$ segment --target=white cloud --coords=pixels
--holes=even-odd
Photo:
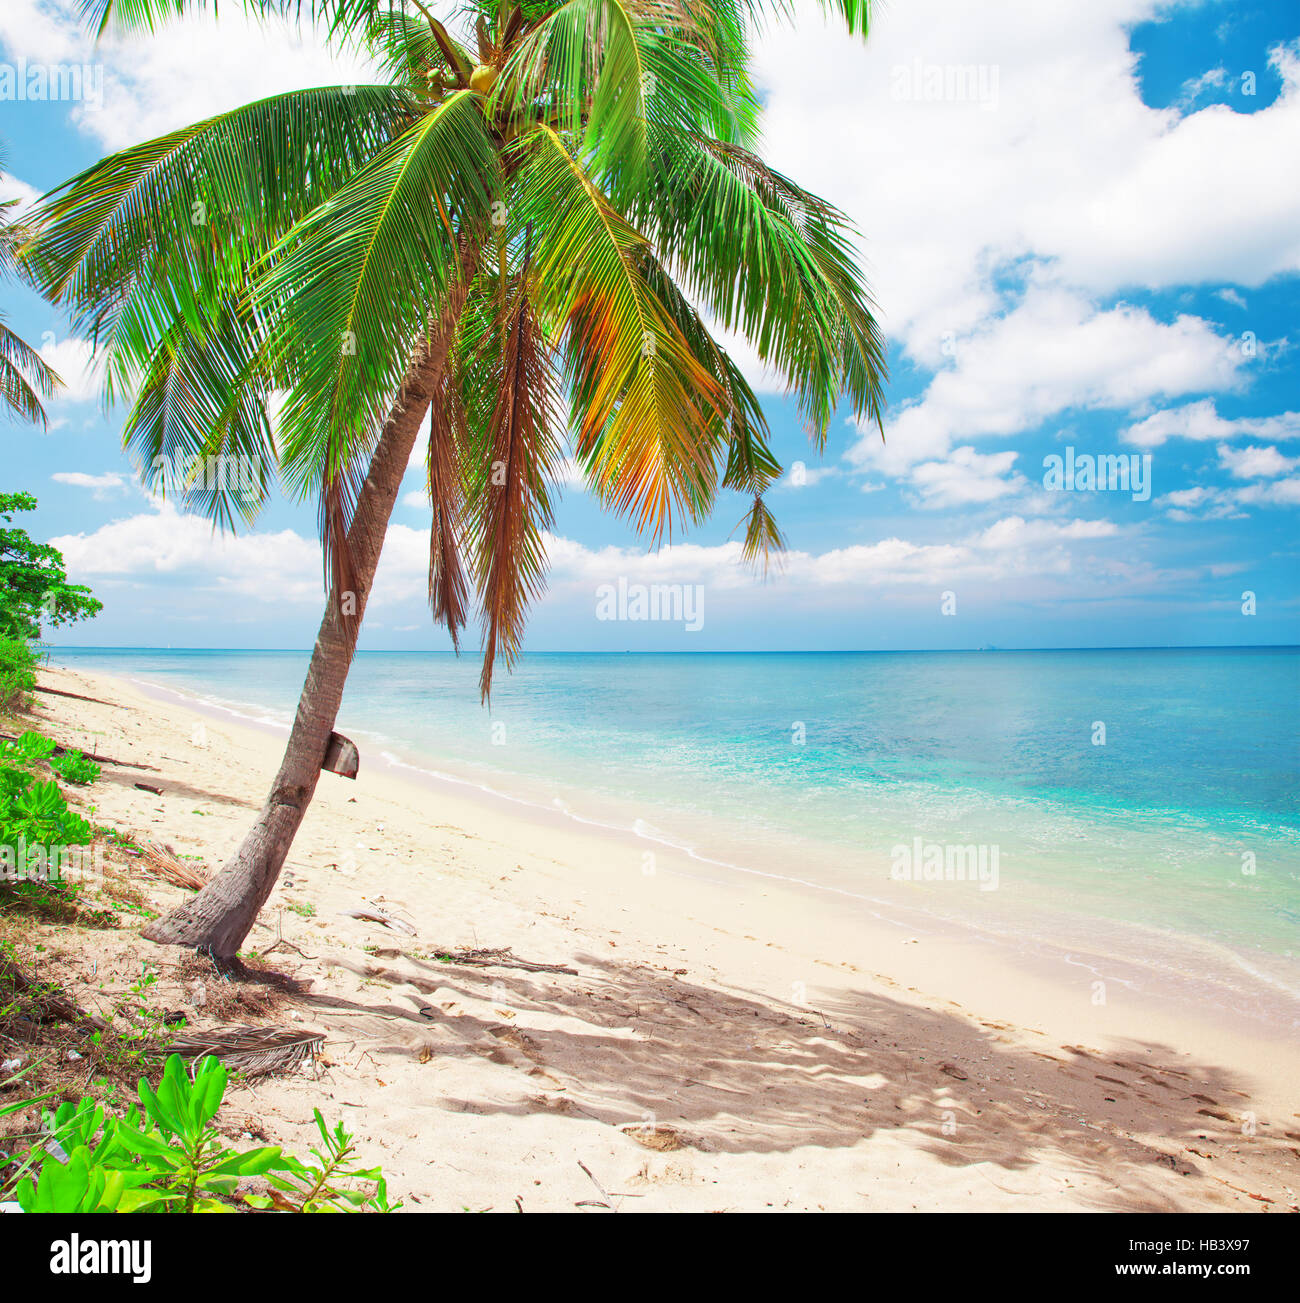
[[[1198,486],[1172,492],[1157,499],[1157,505],[1164,509],[1170,519],[1181,522],[1223,519],[1242,519],[1250,516],[1245,507],[1274,507],[1287,508],[1300,505],[1300,477],[1290,477],[1225,488]],[[1286,468],[1294,467],[1295,461],[1286,461]],[[1278,463],[1267,462],[1270,467]]]
[[[1033,428],[1072,408],[1128,409],[1153,399],[1236,386],[1246,358],[1202,319],[1183,315],[1166,325],[1144,310],[1124,304],[1099,312],[1084,298],[1058,289],[1037,286],[1010,314],[986,323],[959,342],[953,364],[937,374],[920,400],[901,408],[887,423],[884,444],[869,428],[847,455],[856,465],[901,475],[920,462],[945,458],[955,439],[1010,435]]]
[[[841,476],[844,472],[836,466],[809,467],[803,461],[795,460],[773,487],[771,491],[784,490],[797,490],[814,487],[824,480]]]
[[[127,477],[121,472],[108,472],[98,475],[94,475],[82,472],[55,472],[50,478],[55,482],[91,490],[95,500],[104,500],[125,490],[128,486]]]
[[[1300,459],[1286,458],[1273,446],[1250,446],[1238,449],[1222,443],[1217,449],[1220,466],[1229,471],[1235,478],[1244,479],[1273,478],[1281,475],[1300,464]]]
[[[1025,478],[1018,474],[1009,474],[1019,454],[1011,450],[983,456],[968,445],[954,450],[946,460],[922,463],[911,470],[910,482],[919,490],[921,505],[932,508],[956,507],[990,502],[1020,491],[1029,486]]]
[[[1011,516],[957,543],[916,543],[895,536],[816,554],[798,550],[788,552],[768,583],[803,588],[830,588],[842,586],[921,587],[948,584],[964,579],[991,581],[1042,574],[1058,575],[1069,572],[1074,564],[1070,544],[1085,545],[1117,537],[1121,530],[1110,520],[1045,521]],[[703,583],[716,590],[753,588],[759,584],[743,561],[738,541],[711,546],[678,544],[650,553],[615,547],[590,549],[572,540],[548,535],[547,546],[553,588],[567,584],[597,586],[625,576],[632,583]]]
[[[936,345],[946,330],[964,334],[1001,303],[994,276],[1017,259],[1051,267],[1061,283],[1096,295],[1209,281],[1254,286],[1281,272],[1300,270],[1300,169],[1279,167],[1300,132],[1300,62],[1294,46],[1277,47],[1267,56],[1285,84],[1276,102],[1249,114],[1220,103],[1193,113],[1151,108],[1141,98],[1138,57],[1128,45],[1133,26],[1168,11],[1156,0],[1095,0],[1087,4],[1002,0],[997,5],[923,0],[878,7],[867,46],[852,42],[803,0],[794,25],[774,24],[757,44],[759,78],[767,97],[763,132],[771,162],[855,216],[887,328],[917,356]],[[997,72],[997,95],[990,104],[897,99],[895,69],[922,66],[974,66]],[[1234,79],[1225,88],[1230,97],[1247,106]]]
[[[40,191],[15,176],[6,172],[0,171],[0,201],[18,200],[17,207],[6,210],[6,221],[12,221],[20,217],[35,204],[40,195]]]
[[[172,586],[237,603],[320,605],[323,599],[320,544],[291,530],[233,535],[215,533],[207,520],[179,513],[171,503],[155,500],[149,512],[116,520],[93,531],[54,538],[74,581],[123,580],[138,586]],[[963,578],[991,581],[1042,574],[1063,575],[1073,568],[1071,544],[1086,545],[1115,537],[1120,531],[1111,521],[1027,521],[1015,515],[957,543],[920,543],[893,537],[817,553],[790,551],[767,582],[796,588],[859,585],[900,588],[949,584]],[[594,549],[562,536],[546,535],[550,588],[582,591],[624,577],[635,583],[707,583],[713,590],[756,591],[766,586],[743,561],[738,540],[716,545],[680,543],[651,552],[612,546]],[[427,592],[428,538],[425,530],[392,523],[388,532],[369,610],[424,600]]]
[[[1276,416],[1227,419],[1219,415],[1213,400],[1205,399],[1175,408],[1161,410],[1122,431],[1121,438],[1140,447],[1151,448],[1159,446],[1172,437],[1196,441],[1223,441],[1243,437],[1278,440],[1300,437],[1300,412],[1288,412]]]
[[[563,458],[555,481],[563,488],[570,489],[584,489],[586,485],[586,478],[575,456],[571,453]]]
[[[88,341],[72,337],[57,339],[52,331],[46,333],[38,350],[42,358],[59,376],[64,386],[56,391],[56,402],[84,403],[97,399],[101,391],[101,382],[92,344]]]
[[[1228,83],[1228,72],[1223,66],[1217,66],[1192,79],[1187,80],[1180,89],[1178,102],[1181,108],[1187,108],[1207,90],[1220,90]]]
[[[1062,542],[1113,537],[1119,533],[1118,526],[1107,520],[1074,520],[1067,522],[1055,522],[1043,520],[1025,520],[1017,515],[1000,520],[976,536],[975,543],[981,548],[997,551]]]
[[[1290,477],[1269,483],[1255,484],[1244,486],[1234,491],[1235,498],[1239,503],[1278,506],[1293,506],[1300,505],[1300,477]]]
[[[401,505],[408,508],[422,510],[429,509],[429,499],[427,489],[411,490],[401,496]]]
[[[74,0],[6,0],[0,11],[0,39],[11,53],[35,63],[88,66],[99,71],[102,105],[96,108],[92,94],[71,108],[74,122],[108,149],[116,150],[270,94],[318,85],[364,83],[374,79],[373,65],[358,53],[327,49],[322,30],[274,19],[258,22],[234,8],[164,23],[152,36],[124,40],[111,34],[96,45],[78,20]],[[53,113],[63,114],[68,106],[56,101],[45,106]],[[28,102],[28,111],[39,111],[40,105]]]
[[[50,542],[63,554],[70,576],[77,581],[108,577],[177,582],[234,600],[267,603],[322,601],[320,545],[291,531],[234,535],[217,533],[206,519],[178,512],[172,503],[157,501],[152,511],[113,521],[91,532],[55,537]]]

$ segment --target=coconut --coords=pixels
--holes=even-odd
[[[499,70],[490,65],[476,65],[470,76],[470,86],[475,92],[485,96],[490,93],[499,75]]]

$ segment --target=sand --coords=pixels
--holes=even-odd
[[[243,1020],[316,1028],[327,1037],[323,1057],[293,1074],[231,1086],[228,1110],[253,1133],[302,1151],[312,1137],[311,1108],[350,1125],[366,1162],[383,1165],[392,1193],[413,1210],[735,1211],[740,1210],[1296,1210],[1300,1180],[1300,1050],[1292,1040],[1148,996],[1093,1003],[1087,971],[1068,981],[971,937],[916,936],[887,922],[848,916],[833,900],[770,882],[722,880],[661,849],[647,863],[643,844],[389,769],[364,747],[357,781],[325,775],[276,889],[247,943],[251,964],[293,977],[302,989],[257,1017],[184,975],[185,952],[144,943],[130,915],[113,935],[79,931],[46,956],[46,971],[94,970],[124,980],[143,963],[196,1026]],[[49,669],[41,683],[100,701],[41,694],[35,724],[57,738],[151,770],[109,765],[83,796],[99,822],[165,843],[218,869],[258,810],[280,756],[282,737],[229,714],[99,674]],[[482,968],[437,960],[440,950],[510,950]],[[410,923],[414,936],[346,914],[375,904]],[[180,891],[147,877],[140,884],[160,909],[179,899]],[[573,972],[535,972],[526,964],[558,965]],[[79,996],[93,1006],[97,987],[89,980]]]

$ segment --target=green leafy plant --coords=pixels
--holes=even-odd
[[[0,739],[0,759],[6,762],[28,765],[50,760],[56,749],[56,742],[28,729],[15,739]]]
[[[267,1178],[274,1191],[270,1196],[250,1195],[245,1198],[251,1207],[263,1209],[274,1207],[285,1211],[318,1212],[361,1210],[384,1212],[395,1211],[401,1204],[389,1205],[386,1182],[379,1168],[363,1168],[354,1165],[355,1148],[352,1137],[341,1121],[330,1131],[318,1109],[314,1109],[313,1114],[321,1139],[321,1147],[310,1149],[317,1162],[314,1166],[286,1156],[279,1171],[269,1172]],[[376,1188],[370,1193],[349,1183],[372,1182]]]
[[[86,785],[95,782],[101,771],[99,765],[85,758],[80,751],[70,750],[63,755],[52,757],[49,761],[50,768],[67,782],[79,785]]]
[[[216,1058],[203,1057],[189,1074],[180,1055],[170,1055],[155,1090],[142,1078],[138,1088],[139,1105],[116,1117],[89,1096],[44,1113],[45,1134],[8,1174],[0,1170],[0,1187],[14,1189],[19,1206],[26,1212],[229,1212],[237,1209],[306,1211],[394,1211],[380,1169],[357,1167],[351,1135],[340,1124],[331,1131],[315,1111],[322,1147],[312,1150],[315,1165],[284,1155],[277,1145],[239,1151],[228,1146],[214,1123],[230,1076]],[[266,1177],[272,1193],[238,1195],[239,1182],[254,1177]],[[35,1100],[25,1100],[1,1111],[8,1112],[31,1106]]]
[[[35,543],[23,529],[6,528],[15,513],[35,511],[38,499],[28,493],[20,493],[0,494],[0,636],[30,641],[40,638],[42,625],[57,627],[96,615],[103,607],[86,586],[68,584],[62,554],[51,545]]]
[[[71,749],[60,755],[55,754],[58,748],[54,740],[28,730],[15,739],[0,739],[0,761],[11,767],[32,767],[43,763],[66,781],[82,785],[94,782],[101,772],[98,765],[85,757],[79,750]]]
[[[35,669],[37,658],[35,652],[25,639],[0,635],[0,710],[16,710],[25,704],[36,686]]]
[[[25,769],[0,764],[0,907],[17,908],[40,915],[66,919],[78,913],[82,882],[62,875],[66,848],[89,845],[94,839],[94,826],[69,807],[56,782],[39,780]],[[23,759],[39,760],[40,743],[47,741],[34,734],[26,734],[13,746]],[[32,874],[33,856],[39,851],[41,872]],[[100,921],[111,921],[111,915],[101,914]]]
[[[69,807],[55,781],[37,781],[32,776],[10,768],[2,768],[0,772],[0,844],[16,845],[19,836],[24,836],[28,845],[69,846],[90,844],[94,836],[93,826]]]

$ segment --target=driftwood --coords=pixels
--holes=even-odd
[[[324,1042],[324,1034],[313,1031],[239,1025],[197,1030],[177,1037],[168,1048],[168,1052],[192,1059],[208,1055],[216,1056],[227,1066],[253,1076],[289,1070],[318,1053]]]
[[[541,963],[515,957],[509,947],[497,949],[434,950],[434,958],[440,961],[475,967],[503,967],[532,972],[578,975],[576,969],[562,965]]]
[[[322,769],[350,779],[356,779],[359,769],[359,751],[351,740],[336,732],[330,734]]]
[[[85,758],[98,763],[112,765],[117,767],[158,772],[158,767],[138,762],[128,762],[93,752],[79,751]],[[56,744],[54,750],[54,754],[63,755],[78,749]],[[17,743],[18,736],[0,733],[0,739]]]
[[[160,796],[164,794],[163,789],[144,783],[138,782],[133,784],[134,788]]]
[[[120,708],[119,704],[101,699],[44,686],[38,684],[35,688],[37,692],[105,705],[116,708]]]
[[[339,912],[344,916],[376,922],[390,929],[404,932],[412,936],[417,935],[417,930],[410,924],[394,917],[377,908],[368,906],[352,910]]]
[[[16,963],[0,955],[0,984],[10,987],[15,994],[28,996],[31,1002],[21,1012],[33,1022],[47,1022],[60,1021],[74,1024],[87,1023],[99,1030],[105,1029],[107,1025],[102,1019],[87,1013],[69,998],[28,976]]]

